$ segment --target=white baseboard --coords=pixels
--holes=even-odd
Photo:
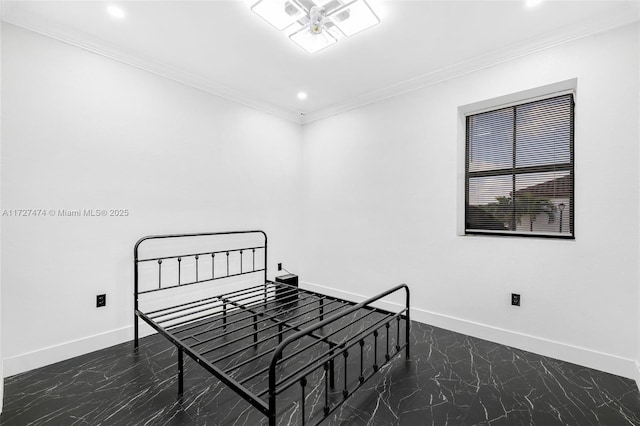
[[[133,336],[133,326],[127,326],[118,329],[71,341],[10,357],[4,359],[3,371],[4,377],[8,377],[34,369],[38,368],[81,355],[131,340]]]
[[[412,320],[483,339],[557,359],[628,378],[635,380],[640,389],[640,365],[635,360],[624,358],[614,355],[526,334],[500,328],[417,308],[412,306],[410,311]],[[302,282],[300,287],[357,302],[367,299],[365,296],[308,282]],[[378,306],[382,308],[386,307],[391,310],[396,310],[402,306],[391,302],[381,302]]]
[[[132,340],[134,335],[133,324],[130,325],[94,335],[70,341],[9,357],[4,359],[4,369],[2,377],[8,377],[52,364]],[[146,324],[142,320],[138,320],[139,327],[139,335],[141,338],[155,333],[155,330]],[[228,291],[234,290],[240,287],[234,287],[232,283],[229,287],[224,287]]]
[[[572,345],[482,324],[417,308],[411,306],[411,316],[412,320],[528,351],[636,380],[640,390],[640,363],[633,360]],[[133,335],[133,325],[44,348],[4,359],[3,366],[4,377],[7,377],[131,340]],[[303,282],[301,287],[354,301],[362,301],[368,297],[354,293],[307,282]],[[383,301],[376,306],[396,311],[402,305]],[[141,325],[141,337],[152,333],[151,328]]]

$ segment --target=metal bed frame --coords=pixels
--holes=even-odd
[[[267,236],[262,230],[146,236],[137,241],[134,248],[134,345],[137,352],[139,344],[139,318],[176,346],[178,358],[178,393],[181,398],[184,391],[184,353],[267,417],[270,426],[276,426],[278,418],[277,404],[283,397],[285,410],[299,408],[299,422],[319,424],[392,359],[405,349],[406,360],[410,358],[409,334],[410,330],[409,289],[406,284],[399,285],[359,303],[267,280]],[[147,311],[140,308],[140,298],[149,293],[198,285],[244,276],[257,276],[261,283],[225,293]],[[258,244],[205,251],[176,253],[139,258],[140,247],[146,242],[161,240],[168,243],[190,239],[243,236],[248,233],[262,241]],[[373,305],[387,296],[402,291],[405,295],[405,306],[395,313]],[[151,287],[143,285],[139,271],[141,266],[148,268],[157,263],[157,270]],[[325,402],[321,409],[307,410],[306,400],[313,394],[313,400]],[[223,256],[223,271],[215,260],[216,256]],[[168,264],[173,267],[174,277],[168,277]],[[182,282],[185,275],[195,276],[195,280]],[[293,389],[296,384],[300,387],[300,399]],[[196,268],[185,274],[185,267]],[[401,331],[405,339],[401,343]]]

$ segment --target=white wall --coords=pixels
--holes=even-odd
[[[3,405],[4,383],[4,376],[3,361],[4,359],[2,349],[2,317],[1,313],[2,301],[1,297],[2,281],[2,263],[0,260],[0,414],[2,411]],[[0,225],[0,259],[1,261],[2,245],[2,228]],[[2,161],[1,148],[2,150],[2,135],[0,131],[0,165]],[[0,83],[2,80],[2,56],[0,53]],[[2,97],[0,96],[0,127],[2,120]],[[2,21],[0,21],[0,46],[2,42],[1,37],[3,26]],[[0,199],[0,212],[3,206],[1,196]],[[0,188],[2,183],[2,177],[0,173]],[[1,95],[1,84],[0,86],[0,93]]]
[[[7,209],[129,209],[129,217],[2,217],[2,313],[5,374],[9,375],[132,338],[133,245],[139,237],[150,234],[263,228],[270,236],[270,269],[280,260],[295,268],[297,252],[298,213],[295,208],[300,197],[301,127],[295,124],[228,101],[129,66],[6,24],[2,30],[2,208]],[[107,307],[96,309],[95,296],[106,292]]]
[[[638,348],[636,360],[636,375],[635,379],[639,390],[640,388],[640,291],[638,291],[638,329],[637,340]],[[638,120],[638,133],[640,133],[640,107],[637,112]],[[640,252],[638,255],[638,275],[640,278]],[[636,87],[638,99],[640,99],[640,84]],[[636,36],[638,40],[638,45],[640,45],[640,32],[639,30]],[[640,288],[640,279],[638,279],[638,288]],[[638,236],[638,241],[640,241],[640,232]],[[640,165],[640,157],[638,157],[638,162]],[[637,185],[640,187],[640,180]]]
[[[572,42],[304,126],[303,168],[305,193],[303,218],[304,256],[301,278],[308,284],[348,290],[358,295],[371,295],[395,283],[406,282],[411,286],[414,318],[441,326],[634,378],[635,361],[638,357],[639,210],[638,93],[638,25],[634,25]],[[576,189],[575,241],[539,239],[458,236],[456,230],[457,193],[458,149],[458,107],[577,77],[577,96],[575,145]],[[522,293],[522,307],[510,307],[510,292]],[[612,217],[611,201],[617,213]]]
[[[2,30],[2,208],[129,208],[128,218],[2,218],[2,349],[8,375],[131,338],[132,245],[139,236],[154,233],[260,228],[270,233],[270,268],[280,260],[299,273],[306,285],[328,286],[328,291],[370,295],[400,281],[411,284],[415,319],[628,376],[640,349],[638,312],[640,275],[638,169],[638,26],[629,27],[564,45],[304,126],[299,126],[102,57],[5,24]],[[576,241],[456,236],[458,106],[578,77],[576,132]],[[620,207],[614,223],[626,226],[613,229],[608,206],[600,201],[613,199]],[[107,293],[108,307],[97,310],[94,305],[97,293]],[[522,293],[522,307],[509,307],[511,291]]]

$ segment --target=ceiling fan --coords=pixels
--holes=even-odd
[[[280,31],[287,29],[293,32],[288,36],[292,41],[310,53],[314,53],[337,42],[341,38],[352,35],[378,24],[380,20],[366,0],[260,0],[251,6],[251,10]]]

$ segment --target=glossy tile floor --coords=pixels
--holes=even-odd
[[[401,354],[341,406],[323,425],[615,425],[640,425],[640,395],[634,381],[415,322],[412,326],[412,353],[408,363]],[[175,349],[159,336],[144,338],[138,355],[133,350],[133,345],[129,342],[5,379],[4,410],[0,418],[2,425],[256,425],[264,423],[264,416],[187,358],[185,372],[185,392],[182,402],[177,399]],[[280,419],[280,424],[296,424],[299,417],[290,415]]]

